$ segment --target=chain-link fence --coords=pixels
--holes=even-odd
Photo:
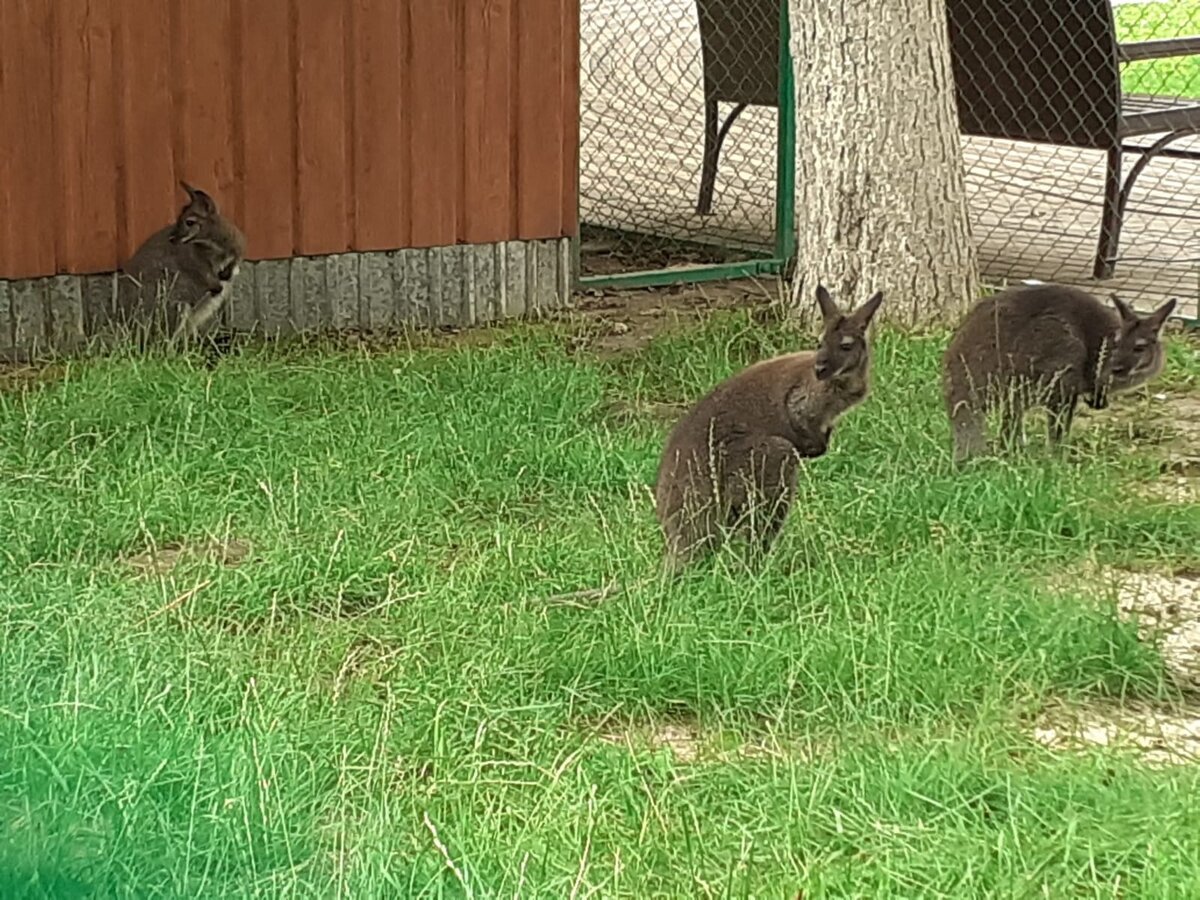
[[[772,271],[792,253],[791,221],[794,124],[790,66],[786,51],[786,11],[777,0],[583,0],[581,8],[582,65],[580,181],[581,273],[585,280],[657,271],[659,281],[677,278]],[[781,87],[788,101],[780,108]],[[782,177],[786,190],[776,190]]]
[[[1054,280],[1117,291],[1148,304],[1168,295],[1182,298],[1184,313],[1195,316],[1200,281],[1200,0],[946,0],[972,223],[984,278]],[[776,190],[781,182],[792,193],[791,140],[778,140],[780,43],[786,26],[778,0],[582,0],[581,271],[587,277],[790,255],[790,200]],[[786,129],[795,129],[785,104]]]
[[[1123,294],[1148,306],[1166,296],[1180,297],[1185,315],[1195,316],[1200,283],[1200,138],[1200,0],[1007,0],[1003,2],[947,0],[952,54],[973,227],[983,273],[989,278],[1054,280]]]

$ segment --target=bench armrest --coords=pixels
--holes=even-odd
[[[1185,36],[1181,37],[1118,44],[1118,58],[1121,63],[1142,60],[1148,60],[1195,55],[1200,55],[1200,36]]]

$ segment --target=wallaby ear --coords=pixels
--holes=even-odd
[[[852,314],[852,318],[865,330],[869,325],[874,316],[878,310],[883,300],[883,296],[882,291],[878,291]]]
[[[180,184],[187,193],[189,198],[189,202],[188,206],[203,214],[211,216],[216,214],[217,210],[216,204],[212,197],[202,190],[196,189],[181,179]]]
[[[1177,300],[1172,298],[1146,317],[1144,321],[1152,327],[1156,333],[1160,333],[1177,304]]]
[[[842,313],[823,284],[818,284],[816,291],[816,298],[826,327],[830,326],[841,319]]]
[[[1111,299],[1123,322],[1126,323],[1137,321],[1138,317],[1131,307],[1124,301],[1115,294],[1112,294]]]

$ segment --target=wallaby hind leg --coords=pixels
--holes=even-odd
[[[1024,425],[1025,407],[1020,398],[1016,396],[1006,397],[1000,408],[1000,416],[999,435],[1001,449],[1007,452],[1016,452],[1025,446],[1026,438]]]
[[[710,491],[696,490],[692,489],[684,491],[675,508],[663,521],[662,527],[665,543],[663,570],[669,576],[677,575],[693,563],[710,553],[719,545],[721,536],[720,523],[722,518],[716,504],[716,499]]]
[[[963,401],[951,406],[950,417],[953,446],[953,454],[955,462],[963,462],[970,458],[984,454],[987,450],[986,419],[982,412]]]
[[[1051,445],[1055,447],[1060,447],[1069,435],[1072,425],[1078,397],[1072,397],[1068,400],[1064,399],[1047,406],[1048,420],[1048,438]]]
[[[768,552],[785,524],[793,499],[798,460],[795,448],[783,438],[769,437],[757,441],[748,451],[744,465],[739,472],[739,487],[731,487],[735,497],[734,505],[738,508],[737,521],[729,523],[738,528],[749,541],[755,556]]]

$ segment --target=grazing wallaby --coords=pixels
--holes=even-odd
[[[189,198],[174,223],[155,233],[144,242],[122,268],[119,276],[115,313],[119,323],[135,332],[141,344],[153,339],[192,339],[206,335],[211,331],[244,256],[246,240],[238,228],[220,213],[214,200],[206,193],[181,182]]]
[[[1041,284],[1015,286],[979,301],[960,324],[943,357],[943,391],[952,430],[955,460],[961,461],[986,451],[986,413],[1000,411],[1002,442],[1011,447],[1023,441],[1023,415],[1030,407],[1044,407],[1048,414],[1048,436],[1052,444],[1058,445],[1068,436],[1079,397],[1095,410],[1107,407],[1109,393],[1133,388],[1154,378],[1163,368],[1164,353],[1159,334],[1177,302],[1172,299],[1147,316],[1140,316],[1114,295],[1115,313],[1089,293],[1066,285]]]
[[[659,468],[656,490],[656,513],[666,541],[664,568],[672,574],[719,546],[727,528],[748,535],[765,552],[773,542],[783,524],[791,504],[799,460],[824,455],[837,418],[864,399],[869,389],[870,352],[866,330],[884,298],[878,292],[852,314],[844,315],[822,285],[815,291],[824,323],[819,349],[785,355],[754,364],[717,386],[685,415],[669,436]]]

